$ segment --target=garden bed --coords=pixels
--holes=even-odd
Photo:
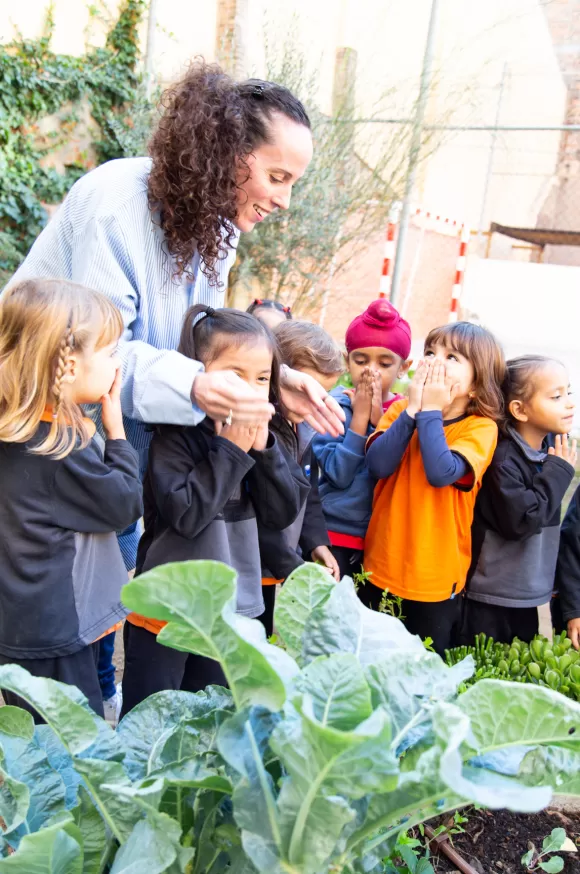
[[[465,833],[452,835],[453,847],[479,874],[527,874],[527,869],[521,864],[521,858],[529,849],[528,843],[532,842],[537,848],[541,847],[543,839],[555,828],[562,828],[579,849],[578,853],[561,852],[557,853],[564,861],[563,874],[580,874],[580,812],[565,812],[549,809],[537,814],[517,814],[506,810],[494,811],[470,809],[467,815],[468,821],[462,824]],[[436,874],[449,874],[458,870],[456,865],[441,852],[432,856],[432,863]],[[429,823],[434,830],[441,825],[453,827],[453,819],[447,815]]]

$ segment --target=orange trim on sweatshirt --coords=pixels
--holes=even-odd
[[[283,580],[281,579],[277,579],[269,577],[266,577],[261,579],[262,586],[271,586],[276,585],[283,582]]]
[[[168,622],[148,618],[136,613],[130,613],[127,617],[127,621],[136,626],[144,629],[156,635],[157,635]]]

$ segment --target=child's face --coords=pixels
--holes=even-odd
[[[347,365],[355,389],[360,380],[363,370],[368,367],[380,373],[384,400],[386,400],[395,381],[403,377],[410,365],[411,361],[406,362],[399,356],[383,347],[366,347],[351,351],[347,357]]]
[[[568,434],[572,428],[575,405],[572,400],[566,368],[556,362],[549,362],[540,370],[533,375],[534,387],[534,393],[527,402],[515,401],[510,402],[510,410],[516,420],[527,423],[545,435],[549,433],[560,434]]]
[[[440,344],[425,348],[424,356],[425,360],[433,362],[437,360],[443,363],[445,367],[445,373],[458,387],[455,396],[456,401],[465,399],[466,405],[474,386],[475,374],[473,364],[462,354],[450,347]]]
[[[65,381],[70,399],[77,404],[91,404],[98,403],[104,395],[108,394],[113,384],[120,362],[117,354],[118,340],[98,349],[91,347],[79,354],[72,354],[69,358],[69,365]]]
[[[272,351],[267,342],[252,340],[251,342],[235,347],[227,348],[205,368],[207,372],[228,370],[234,372],[261,396],[268,399],[270,387],[273,356]]]

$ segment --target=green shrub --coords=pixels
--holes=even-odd
[[[400,834],[426,819],[468,803],[528,812],[547,806],[553,790],[580,795],[580,705],[547,688],[492,680],[480,681],[458,697],[457,689],[474,671],[471,657],[449,668],[394,618],[362,607],[348,578],[336,585],[319,566],[308,564],[297,570],[283,587],[276,608],[276,624],[285,649],[268,644],[261,623],[236,614],[236,573],[220,562],[166,564],[132,581],[123,590],[127,608],[168,622],[159,635],[159,643],[218,660],[230,688],[209,687],[202,693],[162,692],[149,698],[127,715],[115,732],[91,712],[83,696],[72,687],[32,676],[13,664],[0,668],[0,687],[20,694],[42,714],[48,724],[34,727],[30,715],[14,707],[0,708],[0,811],[4,840],[0,871],[77,874],[146,872],[150,874],[251,874],[358,874],[383,871]]]

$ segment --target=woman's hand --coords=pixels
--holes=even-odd
[[[209,373],[201,372],[196,375],[191,392],[192,401],[211,418],[217,421],[225,421],[231,413],[233,421],[238,424],[260,424],[269,422],[274,414],[274,407],[262,396],[255,391],[243,380],[231,371],[215,371]]]
[[[575,469],[577,460],[577,442],[575,438],[569,443],[568,435],[564,434],[555,436],[555,447],[549,447],[548,454],[561,458],[566,461]]]
[[[102,423],[107,439],[111,440],[120,439],[126,439],[122,414],[120,397],[122,378],[120,365],[119,365],[112,385],[108,393],[101,398],[102,414]]]
[[[292,413],[295,419],[305,421],[316,431],[321,434],[328,433],[336,438],[344,433],[343,423],[346,417],[340,406],[312,376],[283,366],[281,370],[281,399],[286,409]]]
[[[320,563],[330,572],[336,582],[340,582],[340,572],[338,564],[330,549],[325,544],[317,547],[312,551],[311,556],[313,561]]]

